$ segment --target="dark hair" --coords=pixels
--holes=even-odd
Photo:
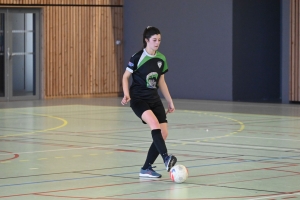
[[[153,35],[160,34],[160,32],[158,28],[150,26],[149,26],[144,30],[143,37],[143,41],[144,49],[147,45],[147,44],[145,40],[146,39],[148,39],[149,40]]]

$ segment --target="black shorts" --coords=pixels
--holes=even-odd
[[[163,105],[161,101],[159,101],[155,103],[148,103],[142,100],[131,100],[130,102],[130,106],[136,115],[141,119],[142,114],[147,110],[151,110],[154,114],[158,120],[159,123],[167,123],[165,110]],[[146,124],[143,120],[141,121],[145,124]]]

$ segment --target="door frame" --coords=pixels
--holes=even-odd
[[[0,8],[0,13],[5,13],[4,17],[5,19],[5,37],[4,35],[5,41],[5,50],[4,52],[5,56],[4,67],[5,79],[4,83],[5,87],[5,93],[4,97],[0,97],[0,101],[4,101],[27,100],[36,100],[41,98],[41,78],[40,80],[41,72],[41,51],[40,53],[41,45],[40,47],[41,41],[41,13],[42,13],[41,9],[19,8]],[[8,48],[10,48],[10,54],[12,51],[12,32],[11,34],[12,29],[11,24],[12,26],[11,20],[9,16],[12,13],[35,13],[35,18],[34,22],[35,30],[34,38],[35,44],[35,61],[34,59],[35,67],[34,71],[35,75],[34,85],[35,89],[35,95],[23,96],[13,96],[13,78],[12,59],[8,60]]]

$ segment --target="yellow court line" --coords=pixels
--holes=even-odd
[[[206,113],[205,112],[201,111],[182,110],[177,109],[176,111],[181,111],[185,112],[198,113],[196,112],[204,114],[208,114],[207,113],[208,112],[211,113],[222,114],[239,115],[248,117],[246,116],[255,116],[264,117],[281,118],[298,118],[299,120],[300,116],[292,116],[280,115],[264,114],[257,114],[245,113],[229,112],[225,112],[225,111],[223,112],[211,111],[207,111]]]
[[[68,123],[68,121],[62,118],[57,117],[49,115],[39,114],[31,114],[25,113],[13,112],[13,113],[29,115],[39,116],[51,118],[63,121],[63,124],[59,126],[47,129],[36,131],[26,133],[16,134],[6,135],[0,136],[0,138],[13,137],[28,135],[39,133],[45,132],[58,129],[63,127],[67,125]],[[10,112],[12,112],[11,110]]]
[[[245,127],[244,123],[238,120],[231,118],[215,114],[213,114],[209,112],[194,111],[186,110],[182,110],[185,112],[198,114],[202,114],[216,117],[222,118],[233,121],[239,124],[240,126],[241,127],[237,130],[233,132],[229,133],[225,134],[227,135],[217,137],[213,137],[209,139],[207,139],[201,140],[203,141],[202,142],[206,142],[210,140],[215,140],[216,138],[220,138],[229,137],[242,131],[246,128]],[[200,140],[196,142],[201,142]]]

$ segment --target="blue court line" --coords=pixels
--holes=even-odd
[[[130,174],[135,174],[138,172],[130,172],[128,173],[114,174],[102,175],[92,176],[77,178],[60,179],[54,180],[42,181],[34,182],[30,182],[20,183],[14,184],[0,185],[0,189],[2,187],[9,187],[27,185],[38,184],[45,183],[49,183],[66,181],[70,181],[88,179],[97,178],[111,176],[122,176]],[[294,156],[280,157],[271,158],[256,160],[248,160],[237,162],[232,162],[220,163],[203,165],[193,166],[189,166],[186,168],[196,168],[212,166],[228,165],[233,164],[239,164],[251,162],[256,162],[269,161],[285,159],[298,158],[300,157],[300,155],[296,156]],[[165,171],[163,170],[156,170],[159,171]]]

